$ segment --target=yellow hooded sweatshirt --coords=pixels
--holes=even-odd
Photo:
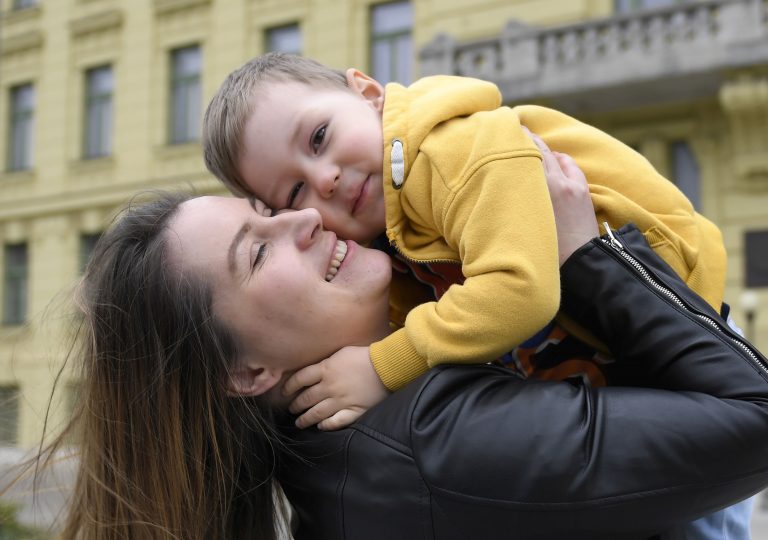
[[[725,278],[725,252],[718,227],[697,213],[680,190],[656,171],[644,157],[607,134],[555,110],[534,106],[502,107],[500,91],[491,83],[470,78],[440,76],[423,78],[409,87],[391,83],[386,86],[383,122],[385,207],[388,239],[404,257],[420,262],[454,261],[461,264],[464,285],[452,285],[439,301],[422,303],[409,311],[403,327],[370,348],[375,369],[388,389],[397,390],[433,366],[444,363],[483,363],[501,357],[554,319],[560,300],[558,252],[555,223],[539,150],[521,128],[522,124],[541,137],[552,149],[571,155],[587,177],[598,220],[617,228],[632,221],[642,231],[655,251],[697,292],[718,311],[721,305]],[[393,311],[403,311],[408,300],[394,281],[391,292]],[[570,321],[558,319],[564,327],[587,342],[595,341]]]

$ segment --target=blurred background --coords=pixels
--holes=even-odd
[[[507,103],[537,103],[557,108],[601,128],[635,148],[684,191],[700,211],[722,228],[729,257],[726,297],[736,321],[759,348],[768,349],[768,15],[768,0],[419,0],[384,2],[376,0],[0,0],[0,362],[0,464],[39,443],[44,424],[54,430],[68,418],[78,387],[77,374],[62,368],[76,315],[69,299],[93,246],[115,213],[139,190],[184,188],[203,193],[225,193],[204,168],[199,141],[201,118],[207,102],[228,73],[253,56],[273,49],[305,55],[337,68],[357,67],[381,80],[408,83],[421,76],[438,73],[468,75],[497,82]],[[755,514],[755,539],[768,539],[768,519],[762,510]],[[55,377],[59,388],[48,408]]]

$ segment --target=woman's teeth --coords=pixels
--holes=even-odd
[[[332,259],[326,275],[325,280],[329,282],[335,277],[341,264],[345,257],[347,252],[347,245],[345,241],[337,240],[333,258]]]

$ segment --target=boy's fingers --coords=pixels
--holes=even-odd
[[[577,168],[576,164],[572,157],[568,154],[559,152],[553,152],[560,166],[563,170]]]
[[[322,388],[319,384],[315,384],[300,392],[298,396],[289,404],[289,411],[293,414],[297,414],[314,406],[330,396],[323,392]]]
[[[308,410],[296,419],[295,424],[298,428],[303,429],[319,423],[323,421],[337,413],[338,409],[331,400],[326,399]]]
[[[561,169],[568,179],[576,181],[585,188],[588,189],[587,182],[582,170],[580,169],[573,158],[568,154],[556,152],[555,154],[558,162]]]
[[[343,409],[325,420],[318,423],[318,429],[325,431],[337,430],[345,427],[353,423],[362,415],[363,411],[359,411],[351,409]]]
[[[528,134],[539,149],[542,155],[543,164],[545,172],[548,176],[555,173],[560,169],[560,165],[556,156],[550,149],[546,143],[539,136],[532,132],[527,127],[522,126],[523,130]]]
[[[541,137],[534,133],[529,130],[526,126],[522,126],[523,130],[531,137],[533,141],[542,152],[543,153],[547,153],[551,152],[548,146]]]
[[[282,390],[283,395],[289,396],[301,390],[302,388],[314,385],[318,383],[322,380],[322,369],[319,363],[303,368],[292,375],[285,383]]]

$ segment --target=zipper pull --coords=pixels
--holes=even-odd
[[[618,251],[623,251],[624,249],[622,244],[617,240],[612,231],[607,221],[603,222],[603,226],[609,239],[609,242],[612,247]]]

